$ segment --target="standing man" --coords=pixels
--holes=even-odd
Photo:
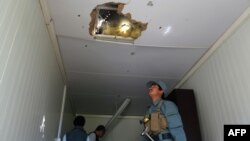
[[[143,123],[144,121],[145,128],[151,137],[156,141],[186,141],[185,131],[184,133],[182,121],[176,105],[172,102],[167,100],[163,100],[164,97],[165,99],[168,95],[167,88],[166,84],[162,81],[161,80],[157,80],[155,81],[149,81],[146,86],[149,88],[149,95],[152,101],[152,105],[148,108],[147,114],[144,118]]]
[[[74,124],[74,128],[70,131],[66,133],[63,137],[63,141],[86,141],[87,139],[87,134],[83,127],[84,127],[85,123],[85,118],[82,116],[76,116],[73,123]]]
[[[87,141],[99,141],[99,138],[102,138],[104,135],[106,131],[105,127],[103,125],[99,125],[95,130],[95,131],[90,133],[88,136]]]

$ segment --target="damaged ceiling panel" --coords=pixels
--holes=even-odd
[[[114,39],[119,41],[124,40],[130,40],[132,41],[136,39],[140,36],[141,36],[142,31],[146,30],[147,26],[147,23],[143,23],[132,19],[132,17],[130,13],[123,14],[122,11],[125,5],[125,4],[121,3],[117,3],[111,2],[110,3],[100,4],[102,5],[97,5],[92,11],[90,15],[91,17],[91,21],[89,25],[89,31],[90,35],[94,36],[94,38],[107,40],[108,39]]]
[[[130,106],[123,112],[127,115],[143,115],[149,103],[149,99],[147,93],[146,82],[150,80],[160,79],[164,80],[171,89],[207,50],[241,14],[244,10],[250,6],[250,0],[211,0],[207,1],[195,0],[118,0],[114,1],[106,0],[48,0],[49,8],[52,19],[54,22],[66,73],[68,78],[69,94],[72,99],[72,106],[77,113],[92,114],[112,114],[116,112],[116,107],[120,105],[124,98],[129,97],[132,101]],[[99,41],[99,38],[103,39],[105,37],[105,41]]]
[[[123,14],[131,13],[133,19],[144,23],[148,23],[147,29],[142,32],[141,36],[134,41],[134,45],[142,46],[159,47],[193,48],[207,48],[215,42],[222,34],[237,18],[250,4],[250,0],[243,0],[239,1],[233,0],[214,0],[210,1],[190,0],[181,1],[179,0],[153,0],[121,0],[113,2],[125,3],[125,5],[122,11]],[[94,40],[93,36],[89,34],[89,24],[91,20],[90,12],[98,5],[110,2],[110,0],[76,0],[72,1],[66,0],[50,0],[48,1],[52,18],[54,22],[57,35],[62,36],[74,37],[79,39]]]

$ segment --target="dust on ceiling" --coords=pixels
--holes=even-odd
[[[123,14],[122,11],[125,5],[126,4],[120,3],[109,2],[104,4],[98,5],[93,9],[90,15],[91,16],[91,20],[89,30],[90,35],[96,37],[100,36],[105,37],[125,39],[130,40],[134,40],[141,36],[142,31],[146,30],[147,26],[147,23],[140,22],[133,19],[130,13]]]

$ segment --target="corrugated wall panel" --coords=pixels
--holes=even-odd
[[[208,59],[182,87],[183,88],[187,88],[194,89],[196,95],[199,115],[200,117],[201,127],[203,139],[205,141],[223,141],[223,124],[250,124],[250,112],[248,109],[250,106],[250,60],[250,39],[249,41],[250,33],[250,18],[248,18],[237,30],[230,38],[226,40],[216,52]]]
[[[73,128],[74,112],[72,109],[72,107],[69,94],[67,94],[65,102],[65,106],[63,120],[61,135],[62,138],[64,134]]]
[[[0,127],[1,141],[36,141],[41,140],[50,141],[56,138],[59,119],[62,98],[63,86],[63,82],[52,45],[44,21],[40,6],[38,0],[0,0]],[[44,138],[42,138],[43,134],[40,131],[39,127],[41,124],[44,115],[46,119],[45,123]]]

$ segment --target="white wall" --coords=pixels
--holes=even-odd
[[[63,88],[63,82],[58,65],[56,61],[55,55],[43,18],[40,6],[38,0],[1,0],[0,3],[0,129],[1,141],[38,141],[42,140],[47,141],[51,141],[56,138],[60,112]],[[45,126],[45,132],[43,139],[39,127],[42,121],[43,115],[46,117]]]
[[[106,135],[103,139],[103,141],[138,141],[142,140],[141,133],[143,130],[143,124],[142,126],[139,122],[140,119],[141,121],[142,117],[132,116],[125,116],[119,118],[112,123],[109,129],[106,134]],[[101,125],[105,125],[108,122],[111,117],[112,116],[98,115],[84,115],[86,119],[86,123],[85,128],[88,133],[94,131],[97,126],[103,124]]]
[[[250,109],[249,111],[250,103],[250,49],[250,19],[249,17],[232,36],[222,44],[220,48],[198,69],[195,73],[181,88],[187,88],[194,89],[196,96],[201,126],[203,141],[223,141],[223,124],[250,124]]]
[[[75,115],[72,113],[74,113],[73,108],[71,104],[71,102],[70,97],[69,92],[66,97],[65,103],[65,107],[64,111],[63,120],[61,134],[61,138],[62,138],[64,134],[73,128],[73,122]]]

